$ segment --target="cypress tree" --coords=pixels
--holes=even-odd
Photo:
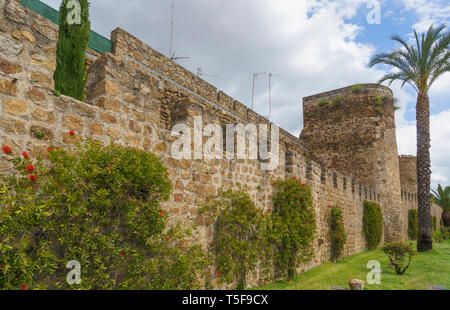
[[[87,48],[90,36],[89,3],[87,0],[63,0],[60,7],[59,16],[59,31],[57,47],[57,65],[54,74],[55,88],[55,92],[72,97],[83,102],[85,97],[86,75],[85,53]]]

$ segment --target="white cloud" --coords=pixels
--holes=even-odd
[[[419,18],[418,22],[413,26],[419,33],[427,30],[431,24],[439,25],[437,24],[448,24],[450,20],[450,6],[447,0],[400,0],[404,5],[406,10],[410,10],[415,12]]]

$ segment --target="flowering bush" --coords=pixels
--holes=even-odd
[[[374,202],[364,201],[363,222],[363,231],[367,241],[368,249],[372,250],[377,248],[381,241],[383,236],[383,226],[384,224],[382,211],[380,205]]]
[[[338,260],[341,255],[345,245],[347,238],[344,225],[344,221],[341,208],[336,206],[330,206],[330,211],[329,222],[330,228],[331,250],[331,257],[334,263]]]
[[[413,246],[403,243],[388,243],[381,249],[385,252],[389,259],[391,264],[395,267],[396,273],[400,275],[404,274],[410,265],[413,256],[417,255],[416,251],[411,247]],[[408,256],[408,262],[405,267],[406,256]]]
[[[171,193],[172,186],[167,174],[167,169],[155,155],[141,150],[112,145],[104,147],[98,142],[89,141],[71,150],[49,147],[49,165],[43,165],[41,161],[32,159],[25,152],[21,157],[11,158],[18,173],[11,176],[0,176],[0,289],[18,289],[25,287],[32,289],[68,289],[66,264],[73,259],[81,263],[81,284],[74,287],[78,289],[186,289],[199,287],[198,280],[201,273],[207,265],[206,257],[200,247],[187,245],[186,238],[188,232],[177,226],[167,229],[167,214],[160,208],[160,202],[168,199]],[[4,152],[11,155],[11,151],[4,147]]]
[[[266,236],[267,218],[262,211],[256,207],[248,194],[241,190],[234,191],[233,190],[223,191],[217,196],[212,198],[209,205],[202,208],[201,212],[214,220],[214,236],[211,245],[211,250],[215,258],[216,272],[217,276],[224,282],[229,283],[237,283],[237,289],[245,289],[247,281],[248,274],[259,267],[261,268],[260,277],[267,278],[271,261],[270,260]]]
[[[270,236],[271,242],[275,247],[275,255],[276,277],[287,277],[291,278],[296,276],[298,264],[310,261],[314,254],[312,246],[315,237],[317,226],[310,187],[306,184],[294,178],[290,179],[277,181],[273,185],[275,189],[273,199],[274,209],[272,215],[272,227]]]

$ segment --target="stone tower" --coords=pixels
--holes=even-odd
[[[380,199],[385,219],[385,241],[402,240],[406,232],[406,226],[404,210],[401,206],[401,190],[399,170],[399,160],[396,140],[393,93],[389,88],[375,84],[364,84],[335,90],[307,97],[303,99],[304,125],[300,138],[307,146],[313,158],[328,167],[338,170],[343,173],[352,175],[363,183],[373,187],[382,195]]]

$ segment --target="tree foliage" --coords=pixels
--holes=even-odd
[[[337,206],[330,206],[329,224],[330,228],[331,248],[331,256],[334,263],[339,259],[342,254],[345,244],[347,240],[347,235],[345,231],[344,220],[341,208]]]
[[[50,164],[46,165],[25,153],[20,157],[10,157],[16,168],[16,175],[1,176],[0,197],[2,208],[0,212],[0,289],[17,289],[25,286],[31,289],[68,289],[66,264],[74,259],[81,264],[81,284],[74,287],[78,289],[184,289],[199,288],[199,281],[207,264],[206,256],[200,247],[186,242],[189,235],[188,231],[179,226],[167,227],[168,217],[159,204],[171,195],[172,186],[167,174],[167,169],[154,154],[135,149],[112,145],[104,147],[98,142],[89,141],[70,150],[66,150],[49,147],[48,152]]]
[[[54,73],[55,88],[55,92],[61,94],[69,96],[84,102],[85,95],[86,77],[86,70],[85,55],[90,37],[89,4],[88,0],[63,0],[60,7],[59,16],[59,30],[57,46],[56,69]]]
[[[363,229],[366,239],[369,251],[377,248],[381,241],[383,236],[383,228],[384,224],[382,210],[379,204],[372,202],[364,201],[363,222]]]
[[[313,257],[314,253],[312,245],[316,235],[317,226],[312,194],[309,186],[299,180],[291,179],[277,181],[273,184],[275,189],[273,199],[274,209],[272,215],[272,229],[271,234],[272,242],[275,246],[275,265],[277,269],[276,275],[291,278],[297,276],[297,266],[301,263],[310,261]]]
[[[266,272],[261,272],[261,276],[267,277],[269,267],[271,263],[270,256],[270,247],[267,243],[266,233],[267,231],[267,218],[260,209],[257,208],[248,194],[242,190],[229,190],[223,191],[217,196],[212,198],[209,204],[202,209],[202,213],[207,215],[214,220],[214,233],[213,240],[210,247],[215,259],[216,274],[222,282],[231,283],[236,283],[238,289],[246,289],[248,277],[250,272],[254,271],[263,264],[262,268]]]

